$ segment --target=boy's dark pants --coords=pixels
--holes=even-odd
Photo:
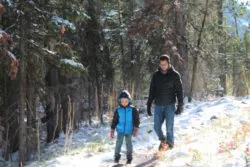
[[[132,154],[133,150],[132,143],[132,134],[119,134],[118,132],[117,138],[115,150],[115,159],[119,160],[121,156],[120,154],[122,145],[123,143],[124,137],[125,137],[127,152],[127,160],[132,160]]]

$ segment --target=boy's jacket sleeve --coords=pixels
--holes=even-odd
[[[133,108],[133,121],[134,127],[139,128],[140,122],[139,113],[137,109],[135,108]]]
[[[115,129],[117,124],[118,124],[119,118],[119,117],[118,113],[117,108],[114,113],[111,125],[111,129],[115,130],[113,129]]]

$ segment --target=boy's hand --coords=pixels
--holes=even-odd
[[[114,139],[114,131],[113,128],[110,132],[110,139]]]
[[[139,128],[134,128],[133,135],[134,136],[136,137],[138,133]]]

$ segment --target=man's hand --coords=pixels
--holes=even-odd
[[[183,111],[184,110],[183,105],[179,105],[178,104],[177,109],[175,112],[176,115],[180,115]]]
[[[152,116],[151,107],[151,105],[147,105],[147,112],[148,116]]]

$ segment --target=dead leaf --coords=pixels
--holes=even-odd
[[[61,35],[65,35],[64,34],[66,30],[65,26],[66,25],[62,24],[61,29]]]

